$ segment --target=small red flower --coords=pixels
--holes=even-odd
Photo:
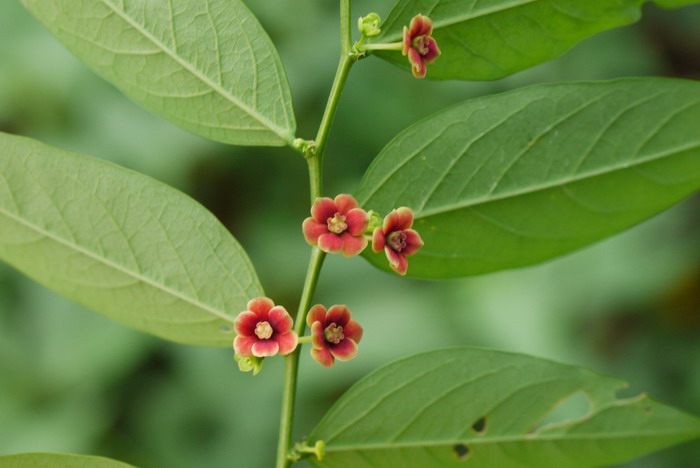
[[[431,35],[432,31],[432,20],[428,17],[419,13],[412,19],[409,27],[404,26],[403,45],[402,55],[407,55],[412,67],[412,73],[417,78],[425,78],[427,70],[426,64],[434,62],[441,53],[436,41]]]
[[[352,195],[341,194],[332,199],[325,197],[317,198],[311,209],[312,217],[306,218],[303,224],[303,231],[306,241],[311,245],[316,245],[325,252],[334,253],[341,253],[348,258],[358,254],[367,247],[368,241],[364,236],[369,220],[368,214],[358,207],[358,203]]]
[[[269,357],[277,354],[286,355],[290,353],[296,348],[298,341],[298,335],[292,330],[293,320],[284,307],[275,305],[273,301],[266,297],[259,297],[248,302],[247,306],[248,310],[241,312],[234,321],[234,328],[238,335],[234,341],[234,351],[242,357]]]
[[[345,305],[334,305],[327,311],[323,305],[314,305],[307,315],[307,324],[311,327],[312,345],[311,354],[314,360],[325,367],[333,366],[335,359],[345,361],[354,358],[357,352],[357,345],[362,337],[363,329],[357,322],[351,319],[351,313]]]
[[[411,209],[407,207],[401,207],[389,213],[384,219],[383,227],[376,227],[373,233],[372,244],[372,249],[376,254],[384,250],[392,269],[397,273],[401,275],[405,275],[407,271],[408,265],[406,257],[414,254],[423,246],[423,242],[417,231],[411,229],[414,219],[413,213]]]

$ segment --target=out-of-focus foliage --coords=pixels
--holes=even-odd
[[[647,389],[652,396],[692,414],[700,414],[700,327],[700,200],[697,196],[634,229],[586,250],[539,267],[441,283],[407,280],[375,270],[362,259],[327,258],[316,302],[348,305],[366,330],[357,359],[325,370],[303,354],[297,439],[308,433],[332,403],[349,385],[379,366],[406,355],[451,345],[474,345],[527,353],[592,368],[632,382],[631,396]],[[192,466],[269,468],[274,458],[283,360],[271,358],[256,378],[238,372],[232,351],[178,346],[136,332],[85,310],[31,282],[3,264],[0,268],[0,453],[47,451],[100,454],[142,467],[188,468]],[[248,251],[268,295],[292,310],[296,305],[309,253],[299,223],[309,214],[305,162],[285,148],[241,148],[218,145],[187,134],[129,101],[62,48],[16,1],[0,2],[0,129],[36,138],[63,149],[105,158],[177,186],[215,212]],[[700,7],[693,6],[673,12],[647,7],[641,23],[587,39],[556,60],[500,81],[484,83],[426,82],[377,59],[360,61],[351,73],[328,146],[326,192],[353,192],[372,158],[399,131],[446,106],[473,97],[540,82],[654,75],[700,78]],[[288,71],[301,137],[311,138],[317,127],[337,62],[337,2],[260,0],[249,2],[278,48]],[[695,442],[630,463],[633,468],[674,468],[700,465],[700,444]],[[386,17],[392,1],[353,0],[354,16],[376,11]]]

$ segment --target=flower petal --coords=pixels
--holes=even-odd
[[[345,327],[351,318],[351,313],[349,309],[344,305],[333,305],[328,311],[326,318],[326,325],[333,323]]]
[[[267,320],[267,316],[270,309],[275,305],[273,301],[266,297],[259,297],[249,301],[247,305],[247,309],[255,313],[263,320]]]
[[[314,321],[311,327],[312,341],[313,347],[319,349],[328,347],[328,343],[325,339],[324,331],[325,323],[320,321]]]
[[[333,233],[327,233],[320,236],[318,240],[318,247],[323,251],[329,253],[338,253],[342,251],[344,243],[343,239],[339,236]]]
[[[354,236],[362,235],[367,228],[369,221],[369,216],[365,210],[359,208],[355,208],[348,211],[346,215],[346,220],[347,228],[346,232]]]
[[[343,246],[342,250],[342,254],[346,257],[351,257],[359,254],[366,248],[368,244],[368,240],[363,236],[353,236],[347,232],[342,234]]]
[[[311,327],[313,323],[317,321],[322,322],[320,323],[325,325],[326,309],[323,305],[317,304],[312,307],[309,311],[307,315],[306,320],[307,325]]]
[[[398,230],[405,230],[411,228],[413,224],[414,218],[413,212],[410,208],[406,207],[401,207],[396,210],[398,217]]]
[[[387,235],[392,232],[398,230],[398,224],[400,219],[398,213],[396,209],[394,209],[384,218],[383,229],[384,234]]]
[[[249,357],[253,355],[252,350],[252,346],[259,340],[256,336],[239,336],[241,335],[235,337],[233,346],[236,354],[243,357]]]
[[[427,37],[423,40],[427,48],[428,48],[428,52],[423,55],[424,62],[428,63],[432,63],[441,53],[439,48],[435,39],[431,37]]]
[[[363,328],[359,324],[359,323],[351,319],[344,327],[343,332],[346,339],[351,339],[357,343],[361,341],[363,334]]]
[[[311,214],[314,219],[318,222],[323,224],[327,223],[327,219],[333,217],[338,211],[337,207],[333,200],[327,197],[320,197],[315,200],[313,205],[311,209]]]
[[[397,253],[387,246],[385,249],[385,252],[391,268],[397,273],[403,276],[406,274],[408,266],[407,261],[404,255]]]
[[[418,232],[412,229],[408,229],[403,231],[406,236],[406,245],[403,249],[401,253],[406,256],[409,256],[414,254],[424,245],[423,241]]]
[[[411,41],[412,39],[408,27],[404,26],[403,33],[403,46],[402,53],[405,57],[408,53],[409,48],[410,50],[411,45]]]
[[[317,245],[318,237],[323,234],[329,232],[327,223],[320,223],[313,218],[309,217],[303,221],[302,228],[303,232],[306,242],[312,245]]]
[[[421,35],[429,35],[432,31],[432,22],[429,17],[421,14],[417,14],[411,21],[410,26],[410,33],[411,39]]]
[[[254,331],[257,325],[260,320],[259,316],[255,313],[251,311],[244,311],[239,314],[236,318],[234,322],[234,329],[238,335],[249,336],[254,336]]]
[[[357,354],[358,345],[350,338],[346,338],[336,345],[331,345],[330,351],[334,357],[342,361],[346,361],[351,359],[355,357]]]
[[[286,332],[290,331],[293,325],[293,320],[290,315],[287,311],[283,306],[275,306],[269,311],[268,316],[268,321],[272,326],[276,334],[286,333]]]
[[[372,242],[372,249],[376,254],[382,251],[386,245],[386,237],[381,227],[376,227],[373,233]]]
[[[424,63],[421,55],[415,49],[411,48],[408,52],[408,59],[412,66],[412,73],[415,78],[424,78],[426,74],[427,70],[425,63]]]
[[[334,363],[334,359],[329,349],[325,348],[321,349],[312,348],[310,352],[313,359],[323,366],[326,367],[332,367]]]
[[[269,357],[273,356],[277,354],[279,350],[279,345],[277,341],[270,339],[266,340],[258,340],[253,344],[251,349],[253,356],[260,357]]]
[[[298,342],[298,338],[297,334],[293,330],[288,332],[274,335],[273,338],[279,345],[279,354],[283,356],[290,354],[297,346]]]
[[[337,208],[337,212],[341,214],[347,214],[351,210],[359,207],[357,200],[351,195],[347,194],[340,194],[335,197],[334,202]]]

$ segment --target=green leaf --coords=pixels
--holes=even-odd
[[[467,348],[459,348],[423,353],[397,361],[372,373],[348,390],[329,411],[310,436],[311,444],[320,439],[326,443],[326,455],[322,462],[310,458],[314,466],[328,468],[375,468],[397,466],[404,468],[455,467],[591,467],[612,464],[700,436],[700,420],[657,402],[645,395],[623,400],[615,398],[616,391],[626,386],[622,382],[583,369],[523,355]],[[569,398],[581,395],[586,411],[558,414],[553,409]]]
[[[428,16],[434,21],[434,35],[443,54],[428,67],[427,78],[441,79],[490,80],[500,78],[554,58],[558,56],[581,40],[602,31],[636,22],[640,17],[641,0],[404,0],[397,2],[382,26],[382,32],[373,42],[396,42],[402,39],[403,28],[418,12]],[[378,52],[378,56],[404,68],[409,69],[408,60],[398,52]],[[688,4],[689,0],[660,0],[670,6]]]
[[[700,83],[666,79],[628,79],[610,82],[547,84],[471,100],[439,113],[405,130],[384,148],[365,174],[356,196],[363,207],[385,213],[400,205],[415,209],[417,227],[426,245],[409,260],[408,275],[420,277],[457,277],[528,265],[555,257],[617,233],[665,209],[700,188]],[[389,269],[383,256],[366,251],[365,256],[378,266]]]
[[[0,456],[0,468],[132,468],[132,466],[121,462],[101,457],[63,454],[41,453],[25,453],[5,456]]]
[[[677,8],[689,5],[694,4],[700,3],[700,0],[654,0],[654,4],[655,3],[664,8]]]
[[[246,308],[247,300],[263,294],[253,267],[242,248],[219,221],[198,203],[174,189],[147,177],[103,161],[61,151],[28,139],[0,133],[0,258],[43,285],[100,313],[133,327],[179,343],[213,346],[230,346],[233,338],[220,330],[223,325],[230,326],[238,313]]]
[[[143,106],[200,136],[225,143],[248,145],[283,145],[293,140],[295,125],[289,88],[283,66],[271,41],[255,17],[240,0],[22,0],[25,5],[64,45],[101,75]]]

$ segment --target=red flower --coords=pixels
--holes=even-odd
[[[414,254],[423,246],[423,242],[419,234],[415,230],[411,229],[414,219],[413,213],[411,209],[406,207],[401,207],[392,211],[385,217],[383,227],[376,227],[373,233],[372,248],[376,254],[384,250],[389,261],[391,268],[397,273],[401,275],[405,275],[407,271],[408,265],[406,257]]]
[[[424,78],[426,74],[427,70],[426,64],[434,61],[441,53],[434,38],[430,36],[432,32],[432,21],[429,17],[419,14],[412,19],[409,27],[404,26],[403,47],[402,54],[407,55],[412,67],[412,73],[417,78]]]
[[[357,352],[357,345],[362,337],[363,329],[357,322],[351,319],[351,313],[345,305],[334,305],[327,311],[323,305],[314,305],[307,315],[307,324],[311,327],[312,343],[311,355],[317,362],[325,367],[333,366],[335,358],[344,361],[354,358]]]
[[[325,252],[334,253],[342,253],[346,258],[359,254],[367,246],[368,240],[363,236],[369,221],[368,213],[358,207],[358,203],[353,196],[345,194],[340,194],[333,200],[326,197],[317,198],[311,209],[312,217],[306,218],[303,224],[303,231],[306,241],[311,245],[316,245]]]
[[[297,334],[292,330],[293,320],[284,307],[275,305],[271,299],[264,297],[259,297],[248,302],[247,306],[248,310],[241,312],[235,320],[234,327],[238,335],[234,341],[235,352],[242,357],[269,357],[277,354],[286,355],[290,353],[296,348],[298,341]]]

